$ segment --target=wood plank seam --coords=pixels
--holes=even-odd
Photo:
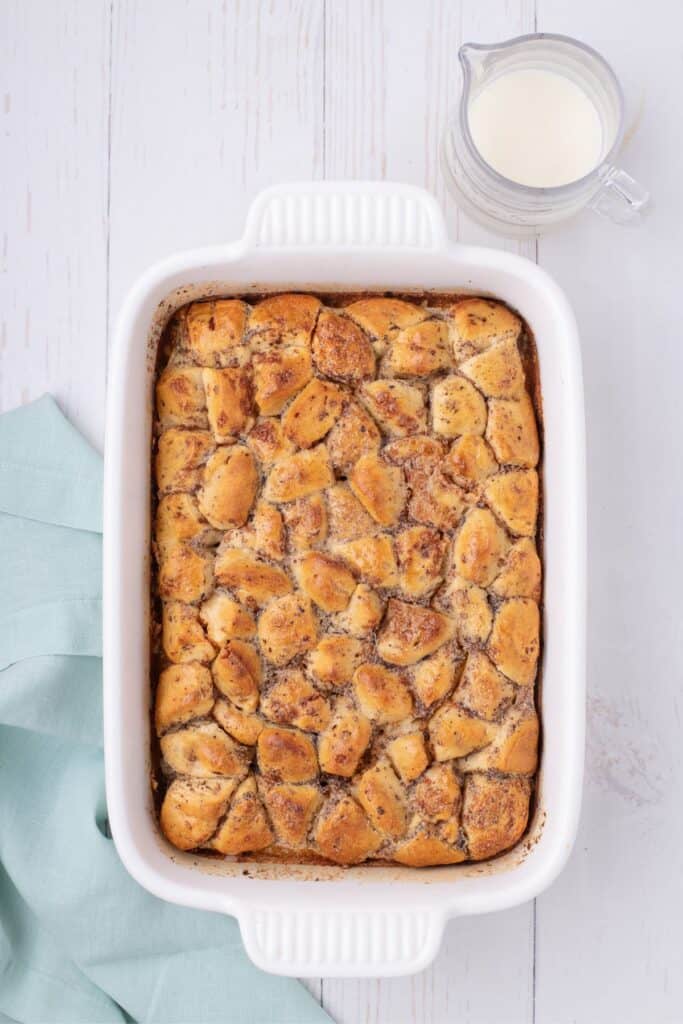
[[[110,272],[111,254],[111,191],[112,169],[112,119],[113,97],[113,36],[114,14],[114,0],[110,0],[108,7],[108,82],[107,137],[106,224],[105,277],[105,335],[104,364],[105,397],[107,389],[109,364],[111,303],[111,276]]]

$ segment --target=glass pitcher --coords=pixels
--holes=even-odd
[[[593,49],[566,36],[541,33],[521,36],[495,45],[465,44],[459,50],[463,81],[459,107],[449,119],[442,145],[442,165],[447,184],[460,207],[484,225],[502,234],[525,237],[541,234],[573,216],[586,207],[619,224],[638,221],[649,204],[649,193],[614,162],[622,141],[624,126],[624,102],[620,84],[608,63]],[[591,172],[569,183],[551,187],[534,187],[523,185],[503,176],[484,160],[475,145],[470,131],[468,113],[471,103],[492,81],[509,72],[528,69],[551,71],[565,76],[582,89],[595,106],[602,129],[601,157]]]

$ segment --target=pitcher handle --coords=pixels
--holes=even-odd
[[[648,190],[622,169],[610,166],[603,172],[601,187],[589,204],[594,211],[604,218],[621,225],[637,225],[652,208],[651,196]]]

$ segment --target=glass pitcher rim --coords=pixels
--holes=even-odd
[[[473,158],[501,184],[513,187],[530,196],[552,195],[561,196],[581,189],[599,174],[601,167],[610,166],[621,145],[624,132],[624,96],[621,84],[613,68],[603,55],[586,43],[564,34],[540,32],[523,34],[495,43],[464,42],[458,49],[458,58],[463,72],[463,87],[459,105],[460,129]],[[533,186],[525,185],[503,175],[484,159],[475,144],[470,132],[467,114],[467,100],[472,86],[472,75],[470,65],[466,58],[466,50],[486,51],[505,50],[519,44],[538,40],[549,40],[568,44],[584,52],[602,66],[613,83],[619,102],[619,121],[612,145],[609,150],[593,169],[578,179],[557,186]]]

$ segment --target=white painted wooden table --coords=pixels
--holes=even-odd
[[[446,199],[437,161],[438,140],[457,80],[456,51],[462,40],[493,41],[536,29],[574,34],[604,52],[624,82],[632,120],[623,165],[652,188],[657,206],[648,223],[638,230],[617,229],[588,215],[555,237],[518,247],[553,273],[572,299],[580,322],[585,364],[589,450],[590,538],[588,757],[583,819],[575,852],[561,880],[534,903],[503,914],[452,922],[435,966],[412,979],[364,982],[320,980],[311,987],[337,1022],[515,1024],[660,1024],[683,1021],[683,738],[681,729],[683,529],[681,285],[683,221],[680,97],[683,93],[683,4],[676,0],[228,0],[0,0],[0,232],[0,404],[5,409],[50,390],[89,439],[101,447],[108,344],[113,319],[126,289],[149,262],[180,248],[232,239],[241,233],[246,204],[260,187],[276,181],[313,178],[389,178],[427,185],[444,202],[454,238],[508,246],[471,224]]]

